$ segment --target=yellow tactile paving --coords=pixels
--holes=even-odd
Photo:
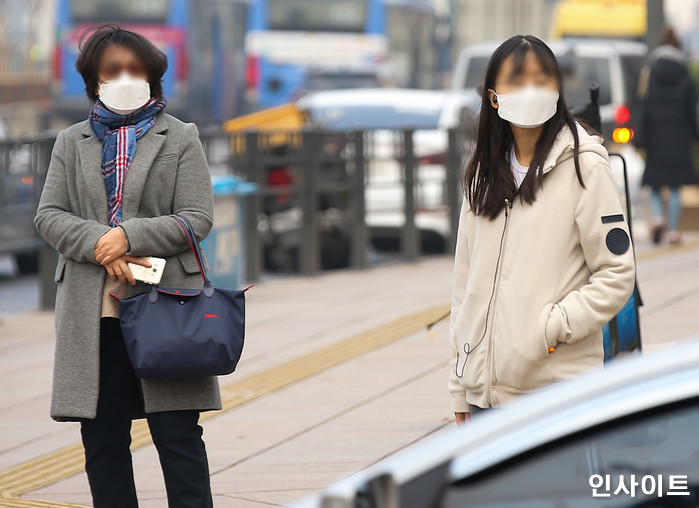
[[[284,387],[358,356],[422,330],[429,324],[442,317],[449,308],[448,302],[425,310],[393,320],[380,326],[256,374],[221,388],[223,413],[266,394]],[[76,443],[12,467],[0,472],[0,507],[83,507],[79,505],[19,499],[18,496],[52,484],[82,472],[84,468],[84,456],[82,444]],[[137,420],[132,427],[132,451],[152,443],[146,420]],[[201,415],[201,421],[217,416],[221,412],[206,412]]]
[[[37,500],[27,500],[14,498],[0,498],[0,507],[5,508],[90,508],[83,505],[71,504],[56,502]]]
[[[699,239],[694,241],[688,242],[677,245],[667,245],[663,247],[649,250],[640,253],[636,255],[636,261],[642,261],[652,259],[681,252],[687,251],[699,248]]]

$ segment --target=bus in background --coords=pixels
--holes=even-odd
[[[168,57],[168,69],[163,78],[163,91],[168,102],[167,111],[186,121],[192,121],[201,125],[218,124],[243,112],[245,97],[245,59],[244,48],[247,14],[247,1],[240,0],[57,0],[57,40],[54,49],[52,91],[54,116],[72,122],[86,118],[90,105],[84,93],[84,83],[74,67],[79,52],[78,43],[80,36],[86,28],[106,22],[115,22],[124,28],[140,33],[157,45]]]
[[[550,35],[551,39],[569,38],[574,37],[635,40],[644,43],[647,29],[647,5],[646,0],[562,0],[555,8]]]
[[[333,73],[335,82],[342,83],[342,74],[347,73],[349,83],[356,80],[354,76],[374,74],[377,81],[389,82],[398,86],[416,88],[433,88],[436,80],[435,14],[431,2],[425,0],[250,0],[248,16],[248,33],[246,39],[247,65],[247,95],[249,103],[258,109],[270,107],[293,101],[313,73]]]

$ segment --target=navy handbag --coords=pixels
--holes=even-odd
[[[203,289],[171,289],[154,286],[148,292],[119,300],[120,323],[127,351],[137,376],[148,379],[176,378],[223,375],[233,372],[240,358],[244,344],[245,324],[245,292],[249,287],[243,290],[214,288],[203,267],[202,254],[191,225],[185,216],[172,215],[185,233],[198,264],[203,280]]]

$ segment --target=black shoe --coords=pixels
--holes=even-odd
[[[657,245],[661,243],[663,235],[663,229],[664,229],[662,225],[658,225],[653,228],[653,232],[652,239],[653,243]]]

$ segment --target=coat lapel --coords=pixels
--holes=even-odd
[[[108,224],[108,207],[106,191],[104,180],[101,171],[102,149],[102,143],[93,132],[89,122],[86,122],[81,132],[86,137],[77,143],[78,149],[79,162],[78,167],[82,174],[84,185],[84,189],[90,197],[84,201],[89,203],[93,213],[100,223]]]
[[[167,120],[162,112],[157,115],[155,124],[138,140],[135,154],[125,180],[124,197],[122,208],[122,220],[135,217],[138,211],[140,200],[147,175],[154,159],[162,147],[165,137],[162,133],[167,130]],[[102,142],[94,133],[87,121],[81,132],[86,137],[78,142],[79,164],[86,187],[91,197],[88,201],[92,204],[94,213],[101,223],[108,224],[108,207],[105,184],[101,172],[102,150]]]
[[[130,218],[136,217],[138,211],[143,188],[149,171],[155,158],[159,152],[164,142],[166,136],[161,134],[167,130],[167,120],[162,112],[156,116],[156,122],[137,142],[135,154],[128,171],[125,182],[123,203],[122,208],[122,218],[124,221]]]

